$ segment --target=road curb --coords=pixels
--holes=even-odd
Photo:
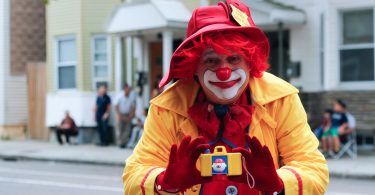
[[[0,159],[1,159],[5,161],[16,161],[20,160],[36,161],[57,162],[63,163],[82,164],[100,165],[113,166],[117,166],[124,167],[125,165],[125,160],[124,162],[104,161],[95,160],[75,159],[61,158],[43,157],[39,157],[23,155],[5,154],[0,154]],[[361,174],[350,172],[344,172],[330,171],[329,175],[333,178],[352,179],[371,180],[375,180],[375,174],[370,175],[368,174]]]
[[[353,179],[370,180],[375,180],[375,175],[368,175],[352,173],[342,173],[334,172],[330,172],[330,177],[334,178],[349,179]]]
[[[52,158],[34,157],[18,155],[8,155],[0,154],[0,159],[4,160],[5,161],[16,161],[21,160],[38,161],[57,162],[65,163],[80,164],[102,165],[111,166],[119,166],[124,167],[125,165],[125,163],[114,162],[102,161],[85,160],[79,159],[66,159]]]

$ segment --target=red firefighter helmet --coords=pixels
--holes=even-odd
[[[180,69],[185,70],[190,67],[181,67],[178,62],[182,60],[181,57],[176,55],[189,46],[191,41],[204,34],[210,32],[226,31],[241,32],[247,34],[250,40],[258,44],[261,44],[262,52],[269,53],[269,47],[268,40],[264,32],[257,28],[252,19],[249,8],[239,0],[228,0],[225,2],[219,2],[218,5],[200,7],[194,10],[188,24],[186,35],[187,37],[175,51],[172,56],[170,64],[170,68],[159,84],[159,87],[162,87],[169,83],[174,78],[192,78],[193,75],[186,74],[184,75],[175,73]],[[191,68],[196,68],[192,64]]]

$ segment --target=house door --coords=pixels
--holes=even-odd
[[[283,39],[282,44],[283,52],[282,50],[283,64],[283,72],[280,76],[279,67],[279,52],[278,54],[279,44],[278,34],[277,30],[272,32],[266,32],[266,34],[269,40],[270,48],[270,53],[269,60],[270,68],[269,72],[270,72],[275,75],[284,79],[285,79],[286,71],[290,62],[290,44],[289,31],[283,31]]]
[[[150,56],[149,60],[150,64],[149,70],[150,70],[149,74],[150,98],[152,98],[155,94],[155,90],[158,89],[158,85],[163,75],[163,64],[162,60],[163,56],[162,46],[162,42],[151,42],[149,46],[150,50]]]

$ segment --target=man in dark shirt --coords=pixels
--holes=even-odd
[[[344,128],[346,128],[348,121],[348,120],[345,113],[345,109],[341,100],[337,100],[334,102],[333,109],[334,111],[332,115],[331,123],[331,127],[328,131],[324,132],[323,137],[322,135],[323,142],[327,142],[327,140],[332,151],[336,153],[340,150],[340,148],[339,129]],[[327,152],[329,151],[325,151],[323,152]]]
[[[343,124],[348,122],[347,118],[345,113],[339,112],[334,112],[332,116],[332,128],[338,128]]]
[[[98,145],[105,146],[109,145],[108,125],[109,121],[109,115],[111,107],[111,101],[110,97],[106,94],[106,86],[103,85],[99,87],[98,91],[98,95],[96,100],[96,104],[94,109],[95,113],[95,119],[97,123],[97,127],[99,134],[100,140],[100,144]]]

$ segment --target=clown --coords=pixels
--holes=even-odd
[[[224,160],[220,158],[218,158],[213,162],[212,167],[213,171],[218,174],[224,173],[225,170],[227,166]]]
[[[177,49],[172,56],[169,72],[162,79],[159,87],[164,87],[173,79],[177,80],[160,95],[151,101],[148,118],[145,123],[144,134],[136,147],[132,156],[127,159],[123,177],[126,194],[208,194],[212,195],[231,194],[247,195],[264,194],[313,195],[324,194],[328,181],[328,171],[326,161],[317,148],[319,144],[307,123],[306,114],[298,96],[298,90],[284,81],[266,72],[269,67],[268,63],[269,45],[266,36],[252,21],[249,8],[238,0],[228,0],[215,6],[200,7],[194,11],[188,25],[187,38]],[[236,152],[242,154],[242,176],[229,176],[222,174],[206,177],[201,176],[197,162],[201,153],[208,150],[212,151],[217,146],[224,146],[228,152]],[[218,160],[213,163],[213,170],[219,172],[229,166]]]

